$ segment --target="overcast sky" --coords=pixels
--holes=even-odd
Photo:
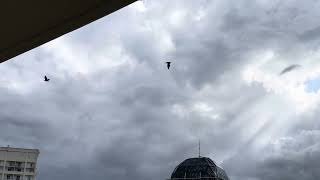
[[[135,3],[97,21],[8,61],[0,64],[0,145],[40,149],[38,180],[76,179],[81,180],[94,179],[127,180],[162,180],[169,178],[175,166],[185,159],[198,155],[198,139],[201,139],[201,154],[212,159],[225,169],[231,180],[320,180],[320,125],[319,121],[320,83],[320,1],[310,0],[258,0],[254,1],[216,0],[144,0]],[[279,76],[282,70],[296,63],[301,66]],[[171,70],[167,70],[165,63],[172,60]],[[51,79],[48,83],[43,81],[44,74]]]

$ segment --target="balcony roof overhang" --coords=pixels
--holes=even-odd
[[[4,1],[0,2],[0,63],[32,49],[72,31],[105,16],[126,6],[136,1],[137,0],[56,0],[52,1],[34,0],[27,1],[15,0],[11,0],[9,1]]]

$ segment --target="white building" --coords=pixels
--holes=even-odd
[[[0,180],[35,180],[37,159],[39,154],[39,150],[37,149],[28,149],[18,148],[4,147],[0,147]]]

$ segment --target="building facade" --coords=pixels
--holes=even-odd
[[[39,149],[28,149],[18,148],[4,147],[0,147],[0,180],[35,180],[35,178],[37,171],[37,161],[39,153]]]
[[[216,165],[216,163],[209,158],[205,157],[199,157],[195,158],[190,158],[185,160],[176,167],[173,172],[170,179],[167,180],[229,180],[228,176],[227,175],[224,170]]]

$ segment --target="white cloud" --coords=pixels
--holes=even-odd
[[[289,64],[278,64],[276,71],[268,69],[268,64],[281,60],[276,56],[269,52],[266,52],[265,55],[261,54],[261,60],[256,57],[254,58],[257,63],[249,64],[243,72],[243,80],[247,82],[250,85],[257,83],[263,86],[267,92],[276,94],[278,95],[290,104],[292,103],[295,105],[297,112],[306,112],[315,108],[316,108],[320,101],[319,96],[320,98],[320,93],[311,93],[306,91],[306,85],[308,85],[304,83],[311,79],[320,75],[320,64],[312,64],[312,67],[306,63],[302,64],[303,68],[297,69],[280,76],[279,73],[281,70],[281,68],[285,68]]]
[[[146,2],[142,0],[140,0],[134,3],[129,7],[131,7],[138,11],[139,12],[143,13],[143,12],[147,11],[147,9],[145,5]]]

